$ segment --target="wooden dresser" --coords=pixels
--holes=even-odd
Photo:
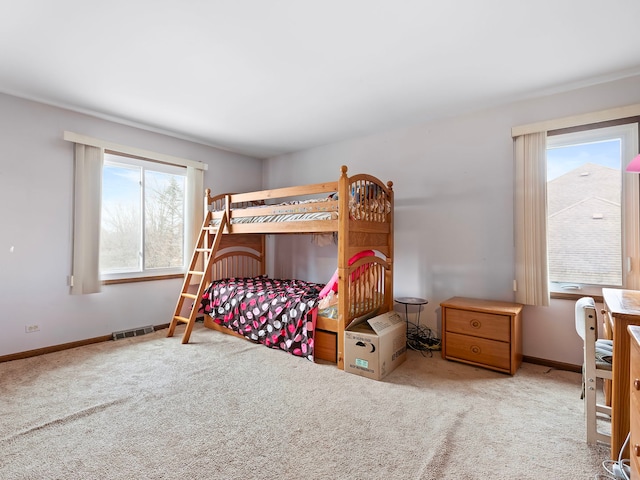
[[[442,358],[462,362],[514,375],[522,362],[522,334],[521,319],[522,305],[505,302],[459,297],[453,297],[441,303],[442,311]]]
[[[614,353],[612,365],[611,400],[611,458],[616,461],[630,430],[630,403],[629,399],[630,383],[630,367],[631,337],[628,330],[629,325],[640,325],[640,291],[620,289],[602,288],[604,310],[603,311],[606,337],[613,340]],[[628,445],[622,452],[622,458],[630,458]]]
[[[635,479],[640,480],[640,326],[629,326],[628,331],[630,335],[631,343],[630,366],[630,430],[631,434],[630,441],[630,455],[631,479]]]

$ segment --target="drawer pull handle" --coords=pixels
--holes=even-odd
[[[481,352],[480,346],[472,345],[470,349],[472,353],[476,354],[480,354]]]
[[[477,329],[481,328],[481,323],[479,320],[475,319],[474,319],[470,321],[470,326],[473,328]]]
[[[635,379],[633,383],[635,391],[636,390],[640,390],[640,379]]]
[[[640,446],[639,444],[635,444],[633,448],[634,455],[637,457],[640,457]]]

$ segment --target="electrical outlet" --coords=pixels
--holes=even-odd
[[[25,333],[32,333],[40,331],[40,326],[36,324],[32,324],[34,325],[26,325],[25,328]]]

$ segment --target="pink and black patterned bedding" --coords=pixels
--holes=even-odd
[[[246,338],[272,348],[283,350],[292,354],[313,360],[313,354],[315,321],[319,294],[325,285],[296,280],[271,279],[265,276],[253,278],[232,278],[215,281],[206,289],[202,299],[201,311],[211,316],[215,323],[226,327],[242,335]]]

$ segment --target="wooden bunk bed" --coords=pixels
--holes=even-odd
[[[213,295],[212,282],[253,283],[266,277],[265,238],[267,234],[337,234],[337,268],[334,277],[308,305],[316,306],[325,292],[330,291],[322,303],[327,304],[332,296],[335,303],[327,308],[309,310],[307,321],[313,320],[312,332],[313,358],[331,361],[344,369],[344,330],[355,318],[382,313],[393,309],[393,182],[384,184],[374,176],[363,174],[347,176],[347,166],[342,166],[338,181],[253,192],[212,196],[208,188],[205,197],[206,214],[168,333],[172,337],[178,324],[186,324],[181,343],[188,343],[195,320],[203,306],[202,299]],[[251,338],[241,330],[235,331],[222,325],[215,312],[205,316],[204,323],[207,327],[246,338]],[[311,285],[315,295],[322,285]],[[226,292],[229,285],[225,283],[221,290]]]

